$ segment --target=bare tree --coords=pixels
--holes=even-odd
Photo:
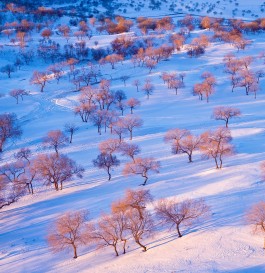
[[[22,135],[22,131],[19,126],[17,118],[15,114],[3,114],[1,115],[0,116],[0,154],[3,150],[4,144],[9,140],[14,140],[18,138]]]
[[[175,227],[180,238],[183,235],[180,229],[181,226],[190,227],[192,226],[200,220],[202,220],[209,215],[209,208],[202,199],[196,200],[187,200],[180,202],[176,200],[161,199],[157,203],[155,209],[157,216],[163,223],[171,228]]]
[[[255,75],[257,79],[257,85],[259,83],[260,79],[264,77],[265,76],[265,72],[264,71],[260,69],[261,70],[257,70],[255,73]]]
[[[154,85],[151,83],[149,79],[148,78],[142,88],[142,91],[147,95],[147,99],[149,99],[149,96],[153,93],[154,89]]]
[[[116,54],[113,54],[109,55],[102,59],[101,60],[102,63],[110,63],[113,70],[115,68],[115,64],[119,62],[122,62],[124,58],[123,57],[122,55]]]
[[[253,85],[257,86],[257,80],[255,76],[255,74],[250,71],[246,70],[242,70],[240,74],[240,83],[239,81],[238,86],[243,87],[245,87],[246,95],[249,95],[250,90]]]
[[[118,108],[121,112],[122,117],[123,116],[124,112],[127,108],[127,104],[123,101],[119,102],[117,102],[116,104],[117,110]]]
[[[132,136],[134,128],[139,128],[143,125],[143,121],[140,117],[133,115],[126,115],[122,120],[122,127],[128,130],[130,134],[130,140],[132,140],[133,134]]]
[[[118,121],[119,118],[117,112],[113,111],[107,111],[104,117],[104,121],[105,131],[106,133],[106,128],[109,128],[110,130],[111,135],[113,132],[113,128],[114,124]]]
[[[19,160],[11,163],[7,163],[1,166],[0,169],[0,176],[4,176],[7,180],[9,182],[14,183],[18,183],[20,182],[20,178],[25,172],[25,165],[23,161],[21,160]]]
[[[37,156],[32,162],[32,168],[37,172],[37,178],[43,181],[45,185],[54,185],[56,191],[60,190],[59,189],[59,184],[61,191],[63,188],[63,183],[68,181],[75,176],[81,178],[84,171],[82,167],[77,165],[76,162],[69,158],[65,155],[58,155],[55,153],[53,154],[42,154]]]
[[[74,212],[67,212],[58,218],[56,220],[53,227],[51,229],[47,238],[49,244],[53,251],[58,252],[63,250],[67,250],[72,249],[74,253],[74,257],[72,257],[76,259],[78,257],[77,252],[78,247],[87,243],[85,232],[86,224],[85,226],[86,218],[86,213],[79,211]]]
[[[213,131],[209,131],[202,134],[203,142],[200,146],[200,149],[203,154],[204,158],[213,158],[215,162],[216,166],[217,169],[221,169],[223,164],[223,157],[232,155],[234,153],[234,149],[233,146],[229,143],[232,139],[230,130],[228,128],[224,127],[220,127]]]
[[[120,164],[120,162],[115,155],[113,155],[101,153],[101,154],[97,156],[97,159],[93,160],[93,165],[98,168],[106,170],[108,174],[108,180],[112,179],[111,178],[111,174],[110,172],[112,167],[119,166]]]
[[[114,249],[116,256],[120,256],[119,255],[117,248],[118,243],[120,238],[120,229],[118,224],[115,220],[113,216],[114,215],[109,215],[103,214],[98,221],[91,235],[92,237],[96,242],[98,247],[100,248],[106,246],[112,246]]]
[[[194,85],[193,90],[194,94],[195,94],[199,95],[199,99],[202,100],[203,98],[203,96],[205,96],[207,100],[207,104],[209,102],[209,98],[212,93],[213,95],[214,89],[215,84],[216,86],[216,80],[212,73],[206,71],[200,76],[205,80],[201,83],[198,83]]]
[[[127,75],[123,75],[122,77],[121,75],[121,80],[123,81],[124,85],[125,87],[126,85],[126,81],[131,77]]]
[[[14,158],[18,160],[26,160],[29,165],[30,165],[30,161],[29,158],[31,157],[32,153],[30,149],[28,148],[21,148],[18,152],[14,154]]]
[[[0,71],[5,74],[7,74],[8,78],[11,78],[11,73],[15,72],[15,69],[13,65],[8,64],[6,65],[2,67],[1,67]]]
[[[89,119],[92,114],[94,114],[97,108],[96,106],[89,103],[81,103],[81,104],[75,107],[74,112],[75,114],[80,116],[83,122],[88,122]]]
[[[146,67],[149,69],[149,75],[153,69],[157,66],[157,61],[152,59],[147,59],[145,62]]]
[[[125,191],[125,196],[121,199],[117,201],[113,202],[111,207],[113,212],[123,211],[126,210],[131,209],[135,209],[138,213],[139,218],[143,220],[143,212],[146,208],[147,203],[149,203],[153,201],[153,196],[151,195],[149,190],[139,189],[141,190],[135,190],[129,189]]]
[[[238,117],[241,116],[241,111],[239,109],[231,107],[227,107],[219,106],[220,107],[215,107],[213,113],[213,117],[217,120],[224,120],[226,125],[226,127],[228,127],[228,123],[230,119],[234,117]]]
[[[33,84],[40,85],[41,89],[41,92],[43,92],[45,86],[48,81],[49,77],[47,73],[45,72],[34,71],[33,74],[33,75],[30,81],[32,85]]]
[[[257,94],[257,93],[260,89],[260,88],[259,84],[254,82],[249,88],[249,92],[254,93],[254,97],[256,100]]]
[[[131,114],[133,114],[133,109],[134,109],[138,106],[140,106],[140,101],[138,99],[134,98],[129,98],[131,99],[128,99],[126,103],[127,103],[127,105],[130,109],[131,110]]]
[[[246,213],[245,217],[246,223],[247,223],[253,226],[253,232],[256,233],[260,233],[265,234],[265,203],[264,201],[260,201],[259,203],[253,205],[251,209]],[[264,239],[264,247],[262,248],[265,248],[265,236]]]
[[[52,66],[48,67],[48,71],[52,73],[53,77],[57,80],[57,85],[59,82],[59,81],[63,75],[64,71],[63,73],[63,65],[60,63],[56,63],[58,64],[50,65]]]
[[[100,110],[96,110],[98,111],[93,112],[90,116],[89,118],[93,125],[97,127],[99,135],[101,135],[101,129],[105,119],[108,111]]]
[[[184,78],[186,77],[186,73],[185,72],[181,72],[179,75],[180,78],[183,84],[184,84]]]
[[[13,203],[17,201],[20,197],[24,195],[24,192],[25,188],[19,183],[12,182],[12,184],[4,175],[0,175],[0,209]]]
[[[175,128],[177,129],[172,129],[166,132],[168,133],[165,134],[164,141],[166,142],[179,141],[184,137],[188,136],[190,132],[188,130],[184,129],[183,129]]]
[[[124,142],[123,143],[122,142],[118,148],[119,152],[121,152],[123,156],[127,156],[131,158],[134,162],[135,155],[138,155],[140,152],[141,151],[138,145],[136,144],[132,144]]]
[[[154,172],[159,173],[160,165],[160,163],[154,159],[152,158],[136,158],[135,157],[134,162],[126,163],[126,164],[123,170],[123,174],[126,175],[140,175],[145,179],[143,185],[142,183],[143,186],[146,185],[148,178],[148,172]]]
[[[49,131],[46,137],[44,138],[43,143],[45,146],[54,148],[55,151],[58,156],[58,149],[66,145],[66,144],[69,140],[67,136],[60,130],[55,130],[53,131]]]
[[[118,135],[120,143],[121,141],[122,143],[122,136],[126,134],[127,133],[127,129],[125,128],[124,127],[122,119],[119,119],[115,122],[114,123],[112,127],[112,132],[117,135]]]
[[[23,96],[28,95],[28,91],[27,93],[24,89],[14,89],[10,91],[9,94],[12,97],[16,99],[16,100],[17,105],[20,97],[23,102]]]
[[[138,93],[139,91],[139,87],[141,84],[140,80],[137,79],[133,81],[132,84],[134,86],[136,86],[137,90]]]
[[[142,248],[144,252],[147,251],[147,247],[143,244],[142,239],[145,237],[149,237],[152,233],[154,229],[154,223],[150,213],[146,211],[143,211],[142,216],[142,218],[140,218],[138,212],[135,210],[129,210],[127,214],[128,220],[128,228],[130,231],[136,243]]]
[[[118,102],[121,102],[127,98],[125,93],[123,92],[125,91],[119,90],[118,89],[115,93],[114,98],[115,96],[115,100]]]
[[[7,189],[5,190],[9,191],[5,199],[7,199],[5,201],[9,200],[12,202],[10,203],[17,201],[18,198],[24,194],[25,190],[25,188],[27,188],[29,193],[33,195],[33,185],[32,183],[35,177],[35,173],[30,170],[29,164],[27,164],[24,160],[24,156],[23,158],[21,157],[14,162],[8,163],[5,164],[0,167],[0,180],[5,182]]]
[[[169,83],[169,88],[171,89],[175,89],[176,93],[177,96],[178,93],[178,89],[183,88],[185,87],[184,82],[183,84],[182,80],[176,79],[172,79],[174,80],[170,80]]]
[[[99,144],[99,149],[101,153],[105,154],[109,154],[111,156],[114,154],[112,153],[119,151],[120,146],[121,144],[119,140],[115,139],[108,139],[104,141]]]
[[[199,150],[200,145],[203,143],[203,139],[201,135],[197,136],[195,136],[190,133],[189,134],[178,140],[174,140],[172,143],[172,153],[176,154],[180,154],[184,153],[188,155],[189,162],[192,162],[192,156],[194,151]]]
[[[72,143],[73,137],[73,136],[79,129],[79,127],[73,123],[66,123],[65,126],[65,132],[69,133],[70,134],[70,138],[69,142]]]

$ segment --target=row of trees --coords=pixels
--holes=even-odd
[[[175,199],[171,200],[165,199],[158,200],[155,204],[155,214],[152,215],[146,208],[149,203],[153,201],[153,197],[148,190],[127,190],[123,198],[113,202],[111,205],[111,212],[108,214],[104,213],[95,221],[88,221],[86,213],[81,211],[73,212],[68,212],[59,217],[55,222],[53,228],[49,231],[48,242],[51,248],[56,252],[64,250],[72,250],[74,254],[74,258],[78,257],[77,249],[83,245],[93,245],[98,248],[107,247],[112,247],[116,256],[119,256],[119,249],[121,248],[123,254],[127,252],[128,244],[132,240],[145,251],[147,251],[147,247],[144,240],[151,236],[160,225],[176,229],[179,238],[183,236],[183,229],[193,226],[206,220],[210,215],[210,209],[202,199],[194,200],[190,199],[182,201]]]
[[[84,171],[84,169],[71,159],[65,155],[59,153],[59,149],[64,146],[69,142],[72,143],[73,135],[79,128],[75,124],[67,123],[65,126],[65,132],[69,134],[69,138],[60,130],[49,131],[43,139],[43,146],[49,148],[53,148],[56,153],[38,155],[32,158],[32,154],[31,150],[27,148],[23,148],[14,154],[14,160],[11,161],[0,166],[0,208],[1,208],[15,202],[28,191],[29,194],[34,194],[34,183],[40,182],[47,186],[53,185],[56,190],[63,189],[63,184],[71,179],[75,176],[81,178]],[[18,125],[14,115],[6,115],[1,115],[0,120],[6,121],[0,125],[0,135],[2,138],[2,146],[9,140],[15,140],[23,133]]]
[[[75,176],[82,178],[84,170],[81,166],[77,165],[75,161],[71,159],[66,155],[54,153],[50,154],[41,154],[31,159],[31,150],[24,148],[14,155],[15,160],[10,163],[6,163],[0,167],[0,209],[15,202],[28,191],[29,194],[34,194],[34,189],[33,182],[39,181],[48,186],[53,185],[56,191],[63,189],[63,184],[71,179]]]
[[[249,56],[244,57],[240,58],[236,58],[234,54],[229,54],[224,57],[225,66],[225,71],[228,75],[229,73],[230,83],[231,81],[232,93],[236,87],[244,87],[247,95],[251,92],[255,93],[255,97],[256,99],[256,94],[260,89],[259,83],[260,79],[261,78],[265,75],[264,71],[260,69],[261,70],[254,71],[250,69],[250,66],[253,62],[253,57]]]
[[[115,91],[115,92],[110,90],[110,81],[103,79],[99,84],[98,88],[93,88],[92,86],[88,86],[81,89],[81,93],[79,99],[80,104],[76,106],[74,110],[75,114],[80,116],[83,122],[90,122],[97,127],[99,135],[103,126],[105,129],[105,133],[107,128],[109,128],[111,133],[117,134],[121,142],[123,135],[129,132],[131,140],[133,136],[133,130],[142,126],[143,122],[140,117],[133,114],[134,109],[135,109],[140,105],[140,101],[135,98],[131,98],[127,100],[125,93],[121,90]],[[115,110],[116,109],[121,111],[121,115],[123,116],[124,111],[129,108],[131,113],[121,118]]]
[[[142,185],[146,185],[150,172],[154,172],[158,173],[160,168],[160,163],[152,157],[145,158],[141,157],[136,157],[141,151],[138,145],[129,143],[115,139],[109,139],[100,143],[99,146],[100,153],[94,161],[93,159],[93,163],[95,167],[106,170],[108,174],[110,181],[111,177],[111,173],[110,171],[113,167],[121,165],[120,162],[117,158],[115,154],[118,153],[131,159],[132,161],[125,164],[123,171],[123,175],[127,176],[128,175],[139,175],[143,177],[144,181]]]
[[[227,156],[232,155],[234,151],[234,147],[230,143],[232,139],[230,130],[224,127],[220,127],[213,131],[207,131],[198,136],[190,134],[192,133],[185,129],[173,129],[168,131],[165,136],[165,142],[169,142],[171,145],[172,153],[175,154],[183,154],[183,153],[188,155],[189,162],[192,162],[192,156],[194,152],[200,150],[205,158],[213,158],[217,169],[221,169],[223,164],[223,157]]]

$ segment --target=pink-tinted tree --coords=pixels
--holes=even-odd
[[[75,161],[64,155],[54,153],[52,154],[41,154],[36,157],[32,162],[32,168],[36,171],[38,179],[44,182],[45,185],[54,185],[55,190],[58,191],[60,185],[60,190],[64,189],[62,184],[70,180],[75,176],[81,178],[84,171],[82,167],[77,165]]]
[[[153,158],[142,158],[138,157],[140,158],[135,158],[133,162],[127,163],[126,163],[124,168],[123,170],[123,174],[127,176],[128,175],[140,175],[145,179],[143,185],[142,183],[143,186],[146,185],[148,178],[149,172],[152,172],[159,173],[160,165],[160,163]]]
[[[141,150],[140,149],[138,145],[136,144],[132,144],[124,142],[120,144],[119,149],[118,147],[120,153],[124,156],[127,156],[133,160],[134,161],[135,156],[139,154]]]
[[[140,106],[140,101],[138,99],[134,98],[131,98],[126,101],[128,102],[126,102],[128,107],[130,108],[131,114],[133,114],[133,109],[134,109],[138,106]]]
[[[133,131],[135,128],[139,128],[143,125],[143,121],[140,117],[133,115],[128,115],[121,119],[122,123],[122,127],[129,131],[130,135],[130,140],[132,140],[133,135]]]
[[[15,114],[1,114],[0,117],[0,154],[3,150],[3,148],[7,141],[11,140],[15,140],[19,138],[22,134],[22,131],[19,125],[17,118]]]
[[[170,227],[171,228],[175,227],[177,231],[179,237],[184,236],[180,229],[181,226],[187,227],[191,227],[198,222],[206,219],[209,215],[209,208],[202,199],[196,200],[185,200],[181,202],[174,200],[162,199],[157,202],[155,208],[156,214],[158,218],[162,221],[162,223]]]
[[[55,222],[49,231],[48,238],[47,236],[48,243],[54,252],[59,252],[59,251],[72,249],[74,253],[74,257],[72,257],[76,259],[78,257],[77,250],[80,246],[88,243],[86,233],[86,213],[79,211],[74,212],[73,211],[65,213],[61,216],[57,218]]]
[[[58,156],[59,152],[58,149],[66,145],[66,144],[69,140],[67,136],[60,130],[52,130],[54,131],[49,131],[46,137],[44,138],[43,143],[44,146],[50,147],[54,148],[55,151]]]
[[[219,106],[220,107],[215,107],[213,113],[213,117],[217,120],[221,120],[225,121],[226,128],[227,126],[228,128],[228,123],[230,119],[234,117],[238,117],[241,116],[241,111],[239,109],[231,107],[227,107]]]

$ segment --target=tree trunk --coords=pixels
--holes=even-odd
[[[113,245],[116,255],[117,256],[119,256],[117,249],[116,244]]]
[[[123,240],[123,254],[127,253],[126,252],[126,246],[127,240],[125,239],[121,239],[122,242]]]
[[[144,252],[148,251],[147,250],[147,247],[142,244],[141,243],[139,240],[135,240],[136,243],[141,247],[142,247]]]
[[[180,230],[178,223],[176,227],[179,238],[183,237],[182,236],[181,232],[180,231]]]
[[[28,182],[27,184],[27,187],[30,194],[31,194],[30,186]]]
[[[31,193],[32,194],[34,194],[32,182],[30,183]]]
[[[142,175],[145,179],[144,183],[141,185],[145,186],[147,182],[148,178],[146,175]]]
[[[130,132],[130,140],[132,140],[132,129]]]
[[[72,143],[73,133],[74,132],[71,132],[70,137],[70,143]]]
[[[59,190],[58,185],[58,183],[56,182],[54,182],[55,190],[58,191]]]
[[[226,120],[226,127],[227,129],[228,125],[229,120],[227,118]]]
[[[223,164],[221,155],[219,159],[220,159],[220,170],[222,168],[222,164]]]
[[[216,169],[219,169],[218,163],[216,158],[214,158],[216,166]]]
[[[107,169],[108,177],[109,182],[111,179],[111,177],[110,168]]]
[[[75,244],[72,244],[74,251],[74,257],[72,258],[76,259],[78,257],[77,254],[77,246],[76,248]]]
[[[192,161],[192,153],[190,154],[188,154],[189,162],[190,164]]]

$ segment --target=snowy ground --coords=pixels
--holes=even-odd
[[[213,42],[202,57],[195,59],[188,58],[185,52],[175,53],[169,61],[162,61],[150,75],[145,67],[134,69],[130,61],[126,61],[113,70],[107,65],[102,69],[103,75],[112,74],[112,90],[123,89],[129,98],[134,97],[141,99],[141,107],[134,111],[144,120],[144,125],[141,129],[135,130],[133,142],[139,144],[142,156],[153,156],[161,162],[161,173],[151,176],[146,187],[156,199],[175,196],[181,199],[203,197],[211,207],[213,215],[204,225],[188,230],[184,237],[178,239],[175,233],[163,229],[148,240],[148,250],[145,254],[135,245],[131,244],[127,254],[116,258],[110,248],[92,252],[88,247],[80,249],[80,257],[74,261],[71,253],[52,254],[47,246],[46,237],[49,227],[56,217],[69,210],[89,209],[91,218],[97,218],[103,210],[108,212],[110,203],[123,195],[125,188],[139,189],[140,177],[125,177],[121,175],[122,166],[113,170],[113,179],[109,182],[105,172],[95,169],[91,162],[98,153],[98,145],[101,141],[110,138],[110,133],[99,136],[92,125],[81,123],[79,116],[74,116],[72,109],[76,102],[78,95],[65,76],[59,85],[54,82],[49,83],[44,93],[40,94],[38,86],[29,85],[29,80],[34,69],[43,70],[49,65],[37,59],[29,66],[23,66],[21,70],[13,74],[11,81],[4,75],[0,75],[1,87],[0,93],[5,95],[0,99],[0,113],[13,112],[18,115],[24,130],[22,139],[7,147],[1,163],[11,158],[13,153],[22,147],[29,147],[36,154],[49,151],[42,149],[41,140],[49,130],[62,129],[66,121],[73,121],[79,125],[80,129],[75,136],[73,144],[60,150],[86,168],[84,178],[69,182],[63,191],[56,192],[43,186],[38,186],[36,195],[25,196],[16,203],[4,208],[0,212],[1,233],[0,272],[94,272],[125,272],[129,273],[142,272],[154,273],[163,272],[245,272],[265,272],[263,241],[262,237],[251,233],[251,228],[245,225],[243,215],[252,204],[264,199],[264,184],[261,180],[259,166],[265,158],[265,100],[264,79],[260,80],[262,88],[255,101],[253,94],[246,96],[243,88],[238,88],[232,93],[222,62],[223,56],[230,52],[236,52],[232,46]],[[213,129],[224,124],[211,118],[213,108],[220,105],[238,107],[242,112],[242,117],[231,121],[230,127],[237,154],[225,160],[223,170],[216,170],[212,160],[202,160],[199,153],[194,154],[194,162],[189,164],[185,155],[172,155],[168,144],[163,143],[163,138],[166,131],[173,128],[186,128],[197,134],[209,129]],[[218,83],[215,94],[211,96],[208,104],[192,95],[192,85],[200,80],[200,74],[205,71],[210,71],[217,77]],[[163,71],[186,72],[186,87],[180,90],[176,97],[174,90],[168,90],[159,77]],[[257,56],[264,49],[265,33],[249,36],[253,43],[243,52],[236,53],[237,56],[248,55]],[[137,93],[131,83],[135,78],[143,81],[150,77],[155,85],[154,93],[148,101],[142,92]],[[15,104],[15,100],[7,95],[10,90],[18,86],[30,90],[32,94],[25,98],[23,103]],[[0,54],[0,63],[4,65],[12,60],[13,47],[5,46],[5,51]],[[87,43],[92,46],[97,39],[100,45],[108,44],[115,37],[107,36],[95,36]],[[264,68],[263,61],[256,58],[253,69]],[[131,75],[125,88],[120,79],[121,75]],[[124,158],[120,158],[123,164],[128,161]],[[260,6],[253,3],[253,9]]]
[[[138,16],[161,16],[169,14],[178,14],[187,13],[200,16],[204,15],[223,18],[240,18],[248,20],[250,19],[252,20],[258,17],[263,17],[265,13],[265,3],[261,1],[257,0],[251,1],[251,6],[249,0],[222,0],[218,1],[210,0],[206,1],[200,0],[182,0],[174,1],[170,0],[164,1],[137,1],[123,0],[117,2],[124,4],[117,10],[120,12],[126,12],[124,15],[133,17]],[[161,3],[159,4],[155,4],[153,3]]]

